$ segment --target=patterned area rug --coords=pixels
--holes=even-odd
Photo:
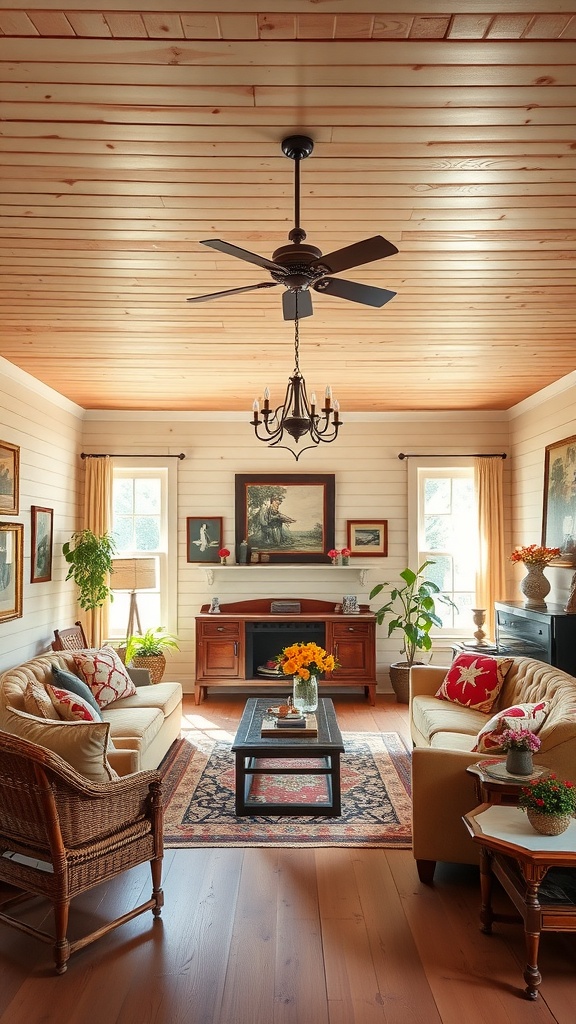
[[[410,753],[397,733],[344,733],[345,750],[341,762],[342,815],[336,819],[323,816],[259,816],[239,817],[235,815],[234,791],[235,773],[231,741],[213,740],[195,734],[195,746],[189,738],[177,741],[162,764],[165,811],[165,844],[166,848],[267,846],[286,847],[356,847],[411,848]],[[277,777],[259,776],[259,790],[251,795],[259,801],[289,799],[294,790],[311,802],[320,802],[325,799],[325,782],[322,778],[294,776]]]

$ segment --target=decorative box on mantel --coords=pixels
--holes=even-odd
[[[210,605],[205,604],[196,618],[196,663],[195,700],[198,705],[207,695],[208,687],[235,687],[242,690],[290,690],[290,678],[272,672],[270,666],[284,647],[296,642],[316,642],[337,658],[340,667],[320,680],[320,688],[328,692],[341,687],[361,687],[371,704],[375,703],[376,677],[376,617],[366,604],[360,605],[360,612],[349,616],[335,610],[335,602],[303,598],[289,600],[300,607],[300,612],[273,612],[271,608],[287,604],[288,598],[261,598],[221,604],[219,614],[210,614]]]

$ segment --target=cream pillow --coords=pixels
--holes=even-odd
[[[110,765],[106,755],[110,725],[104,722],[56,721],[39,718],[7,706],[4,721],[6,730],[19,737],[44,747],[58,755],[69,764],[80,774],[92,782],[106,782],[119,777]]]
[[[42,718],[57,721],[60,717],[45,687],[36,679],[32,679],[27,682],[23,696],[24,710],[31,715]]]
[[[105,708],[108,704],[125,697],[136,695],[136,688],[124,665],[113,648],[105,647],[96,651],[77,652],[73,656],[75,663],[101,709]]]

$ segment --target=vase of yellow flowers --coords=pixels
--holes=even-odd
[[[320,676],[327,672],[331,672],[336,666],[336,661],[333,656],[327,653],[325,649],[312,642],[306,643],[295,643],[285,648],[276,660],[285,675],[291,675],[293,679],[293,704],[299,711],[307,713],[315,711],[318,706],[318,685]]]
[[[526,566],[527,574],[521,582],[520,587],[525,599],[525,607],[545,607],[545,599],[551,588],[551,584],[544,574],[544,570],[550,562],[560,554],[560,549],[532,544],[532,545],[516,548],[510,557],[512,562],[521,562]]]

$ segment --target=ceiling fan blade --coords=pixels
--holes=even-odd
[[[392,291],[369,286],[347,280],[327,277],[317,282],[313,286],[316,291],[329,294],[333,296],[374,307],[381,307],[393,298],[397,293]]]
[[[305,290],[286,290],[283,294],[283,316],[284,320],[292,320],[301,319],[313,315],[313,310],[311,297],[309,291]]]
[[[223,297],[229,295],[242,293],[265,288],[276,287],[277,282],[266,282],[258,284],[230,289],[204,295],[191,297],[186,300],[192,303],[204,302]]]
[[[398,252],[396,247],[382,236],[378,235],[372,237],[322,256],[310,265],[310,269],[321,269],[328,273],[337,273],[341,271],[385,258]]]
[[[200,243],[222,252],[269,270],[285,273],[285,268],[264,257],[250,252],[239,247],[218,239],[210,239],[208,240],[202,240]]]

